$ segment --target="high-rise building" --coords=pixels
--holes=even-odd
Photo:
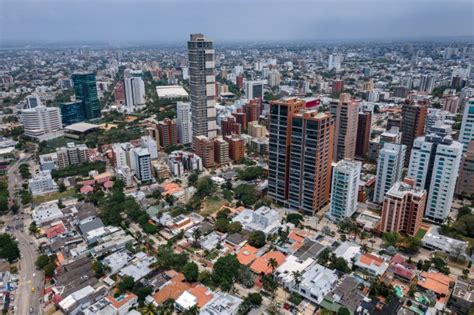
[[[191,114],[192,123],[193,137],[202,135],[211,138],[217,137],[217,133],[215,101],[216,92],[215,79],[215,72],[214,74],[215,64],[213,43],[210,39],[205,38],[203,34],[192,34],[188,43],[189,75],[190,74],[189,84],[190,86]]]
[[[440,109],[434,108],[428,108],[426,117],[425,122],[425,134],[429,134],[432,133],[432,128],[438,123],[443,123],[447,118],[449,114],[449,112]]]
[[[118,81],[114,89],[114,99],[116,104],[125,104],[125,89],[124,84],[122,81]]]
[[[402,123],[402,119],[400,115],[390,115],[387,120],[387,125],[386,130],[390,130],[392,127],[396,127],[399,129],[401,129]]]
[[[248,123],[248,127],[247,131],[250,136],[259,138],[263,138],[266,136],[267,130],[265,126],[263,125],[258,124],[258,122],[257,121],[253,121]]]
[[[179,102],[177,104],[177,117],[176,122],[178,133],[178,139],[181,144],[187,144],[192,143],[192,133],[191,110],[191,103]]]
[[[151,157],[149,152],[147,148],[140,147],[132,149],[133,155],[132,168],[135,172],[135,177],[142,182],[150,182],[153,178],[152,174]]]
[[[334,80],[332,83],[332,93],[342,93],[344,89],[344,81],[342,80]]]
[[[177,144],[177,129],[176,122],[171,119],[167,118],[162,121],[158,123],[159,137],[159,142],[161,147],[165,148]]]
[[[94,73],[85,73],[82,72],[78,73],[73,73],[72,78],[74,85],[76,99],[82,101],[84,110],[85,118],[88,120],[97,118],[101,116],[101,105],[98,98],[97,94],[96,77]]]
[[[235,135],[224,136],[225,141],[227,141],[229,145],[229,151],[228,149],[230,159],[234,161],[240,161],[244,159],[245,157],[245,142],[244,140],[241,136]]]
[[[359,157],[365,157],[368,153],[370,137],[371,133],[371,125],[372,111],[365,111],[358,114],[358,124],[357,131],[356,146],[356,150],[355,154]]]
[[[444,95],[442,99],[440,101],[443,111],[444,110],[454,114],[457,114],[459,109],[460,99],[458,96],[452,95]]]
[[[474,195],[474,139],[469,144],[466,152],[463,157],[460,169],[458,181],[456,187],[456,194],[459,195],[470,196]]]
[[[269,145],[269,159],[268,192],[269,196],[278,202],[285,203],[288,198],[289,163],[290,155],[291,134],[293,117],[297,109],[304,107],[305,101],[293,98],[281,100],[272,102],[270,106],[270,111],[269,128],[270,132]]]
[[[214,155],[215,162],[222,165],[225,164],[229,163],[229,143],[223,139],[221,138],[215,138],[214,141],[214,151],[215,157]]]
[[[125,97],[127,109],[129,113],[136,111],[137,106],[141,106],[145,104],[145,87],[143,79],[139,76],[132,76],[124,78],[125,86]]]
[[[65,168],[71,165],[75,165],[90,161],[89,160],[89,156],[90,156],[88,147],[84,144],[76,144],[72,142],[67,144],[67,146],[56,149],[57,157],[58,168],[61,169]]]
[[[35,94],[34,94],[27,96],[25,100],[26,104],[25,105],[25,109],[30,109],[34,108],[38,106],[42,106],[42,104],[41,100],[39,96]]]
[[[118,168],[130,167],[129,155],[127,151],[123,146],[124,145],[120,143],[116,143],[112,145],[113,157],[114,165],[117,169]]]
[[[64,124],[66,126],[84,121],[85,119],[84,107],[83,106],[82,101],[73,101],[75,102],[60,103],[60,105],[62,121]]]
[[[247,122],[249,122],[258,121],[259,119],[261,104],[261,99],[250,99],[244,106],[244,111],[246,114]],[[244,126],[244,128],[246,127],[248,126]]]
[[[425,190],[414,186],[414,181],[411,179],[405,179],[403,182],[399,181],[394,184],[387,193],[384,200],[382,210],[382,215],[380,227],[380,232],[401,232],[412,236],[416,235],[419,229],[422,224],[423,216],[425,210],[427,194]]]
[[[413,143],[415,139],[423,134],[424,130],[426,115],[427,115],[428,103],[423,101],[416,103],[412,101],[407,100],[402,108],[402,125],[400,131],[402,134],[402,138],[401,143],[407,146],[407,150],[405,160],[405,166],[407,166],[409,162],[411,150]]]
[[[29,109],[23,109],[21,112],[21,117],[24,129],[24,135],[35,138],[40,138],[52,133],[56,132],[62,129],[62,123],[60,109],[56,107],[39,106]]]
[[[223,136],[234,134],[236,134],[240,135],[242,127],[240,123],[236,122],[236,117],[234,116],[229,116],[221,119],[221,132]]]
[[[292,118],[289,159],[288,161],[289,167],[288,171],[289,175],[288,190],[288,205],[305,213],[311,215],[325,207],[328,203],[330,197],[332,149],[332,144],[334,132],[334,126],[331,117],[329,113],[320,113],[316,110],[299,110]]]
[[[336,162],[345,158],[349,159],[353,159],[355,156],[358,122],[358,103],[353,101],[348,93],[342,93],[336,108],[335,127],[335,135],[333,159]]]
[[[338,54],[330,54],[328,58],[328,70],[330,71],[334,69],[337,71],[341,69],[342,57],[342,55]]]
[[[462,154],[462,144],[453,140],[448,136],[443,138],[436,134],[430,134],[430,135],[419,137],[415,140],[411,154],[407,176],[415,180],[415,186],[428,190],[428,199],[425,214],[426,219],[437,222],[441,222],[445,220],[450,212],[457,179],[459,172]]]
[[[242,128],[247,128],[247,119],[246,115],[241,109],[237,109],[237,111],[232,113],[232,114],[235,118],[236,122],[240,124]]]
[[[141,139],[141,143],[142,147],[147,148],[150,154],[150,158],[153,160],[158,158],[158,147],[157,142],[152,136],[148,135],[146,136],[142,136]]]
[[[264,80],[260,80],[258,81],[245,81],[244,87],[245,93],[245,97],[249,100],[256,98],[261,99],[263,99],[264,93],[264,86],[266,82]]]
[[[357,202],[359,186],[359,181],[361,169],[361,162],[345,159],[339,161],[333,169],[331,192],[330,214],[329,217],[333,220],[338,222],[347,217],[351,217],[357,210]]]
[[[424,92],[430,93],[433,91],[434,85],[434,77],[431,75],[422,75],[420,79],[420,82],[419,91]]]
[[[406,150],[406,146],[401,144],[385,142],[382,149],[379,152],[377,164],[377,174],[376,183],[373,202],[377,203],[382,203],[386,192],[397,182],[401,180]]]
[[[214,151],[214,145],[213,141],[206,137],[201,135],[202,136],[195,136],[193,140],[193,146],[194,144],[196,154],[202,159],[203,166],[207,168],[213,167],[215,165],[214,156],[215,156]]]
[[[464,110],[462,118],[461,131],[460,130],[459,140],[463,145],[463,152],[467,151],[469,143],[474,139],[474,98],[471,98],[466,104]]]
[[[269,71],[268,76],[268,85],[271,87],[275,87],[280,85],[281,81],[281,75],[276,69]]]

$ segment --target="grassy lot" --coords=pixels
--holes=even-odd
[[[425,235],[427,231],[428,230],[426,230],[422,228],[420,228],[416,234],[415,237],[419,239],[422,239]]]
[[[227,204],[227,201],[223,199],[213,198],[206,198],[203,203],[202,205],[200,214],[206,217],[218,211],[223,205]]]
[[[51,193],[46,195],[34,197],[32,202],[38,204],[49,201],[63,199],[68,197],[72,197],[76,194],[74,189],[70,189],[65,191],[61,193],[59,192]]]

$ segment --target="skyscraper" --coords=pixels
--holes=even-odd
[[[371,129],[371,125],[372,111],[365,111],[358,114],[358,125],[357,129],[356,148],[356,156],[361,157],[365,157],[368,153],[370,137]]]
[[[89,73],[80,72],[72,74],[72,78],[74,85],[76,99],[82,101],[85,117],[88,120],[100,117],[101,115],[101,105],[97,96],[96,78],[94,73]]]
[[[285,203],[288,197],[289,164],[292,123],[292,119],[297,109],[304,107],[305,101],[294,98],[273,101],[270,106],[270,118],[269,158],[268,193],[275,201]]]
[[[347,217],[351,217],[356,212],[357,208],[358,188],[361,169],[361,162],[351,161],[353,160],[343,159],[336,164],[333,169],[331,193],[330,214],[330,218],[335,221],[340,221]]]
[[[385,197],[382,209],[382,215],[380,227],[380,232],[402,232],[412,236],[416,235],[422,223],[424,210],[426,205],[426,191],[423,189],[415,187],[413,179],[406,179],[402,182],[396,182],[387,193]]]
[[[358,103],[352,100],[350,94],[342,93],[336,107],[334,152],[333,159],[336,162],[345,158],[349,159],[353,159],[355,156],[358,122]]]
[[[470,98],[465,106],[462,118],[462,122],[461,129],[459,137],[459,141],[463,144],[463,152],[466,152],[469,144],[471,140],[474,140],[474,98]]]
[[[177,102],[177,113],[176,126],[177,124],[179,142],[182,144],[187,144],[192,143],[192,132],[191,111],[191,107],[190,103],[184,102]]]
[[[401,143],[407,146],[407,150],[405,160],[405,166],[407,166],[409,162],[411,150],[413,143],[415,139],[423,134],[425,123],[427,113],[428,105],[427,101],[421,101],[417,103],[407,100],[402,108],[402,123],[400,131],[402,134],[402,138]]]
[[[373,202],[378,203],[382,203],[386,192],[397,182],[401,180],[404,160],[407,146],[399,144],[385,142],[382,149],[379,152],[377,164],[377,176]]]
[[[431,93],[434,87],[434,77],[431,75],[422,75],[420,79],[420,82],[419,91],[424,92]]]
[[[75,102],[60,103],[60,105],[62,121],[66,126],[69,125],[76,123],[81,122],[85,120],[85,116],[84,109],[82,101],[73,101]]]
[[[191,112],[193,137],[202,135],[211,138],[217,137],[217,133],[215,101],[216,92],[215,79],[215,72],[214,74],[215,64],[213,43],[210,39],[205,38],[203,34],[191,34],[188,44],[189,73],[190,77],[189,83],[190,87]]]
[[[132,72],[132,76],[124,78],[125,86],[125,97],[127,109],[127,112],[131,113],[135,111],[137,106],[144,105],[145,103],[145,87],[143,79],[139,76],[133,76]]]
[[[293,207],[302,211],[306,214],[312,215],[317,211],[323,208],[329,202],[330,192],[330,187],[332,152],[332,145],[334,129],[331,117],[329,113],[318,113],[317,110],[301,110],[294,115],[291,130],[291,145],[289,162],[288,204]]]
[[[428,199],[425,214],[425,218],[432,221],[441,222],[445,220],[450,212],[457,179],[459,172],[462,154],[462,144],[452,140],[449,136],[441,137],[435,134],[416,138],[411,154],[409,167],[407,175],[415,181],[415,186],[428,190]]]

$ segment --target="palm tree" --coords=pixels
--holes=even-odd
[[[152,303],[150,303],[144,306],[144,307],[140,309],[140,313],[143,315],[156,315],[157,313],[157,311],[155,307]]]
[[[198,247],[199,244],[199,240],[201,236],[201,230],[198,228],[196,228],[193,233],[193,247]]]
[[[299,286],[302,280],[302,275],[300,271],[293,271],[292,274],[293,279],[296,285],[296,288],[299,288]]]
[[[271,268],[272,272],[273,274],[275,270],[278,266],[278,263],[275,258],[270,258],[268,261],[267,265]]]

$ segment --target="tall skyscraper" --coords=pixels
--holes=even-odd
[[[356,150],[356,156],[361,157],[365,157],[368,153],[370,137],[371,133],[371,125],[372,111],[365,111],[358,114],[358,125],[357,129]]]
[[[125,86],[125,97],[127,109],[129,113],[136,111],[137,106],[144,105],[145,103],[145,87],[143,79],[139,76],[132,76],[124,78]]]
[[[407,100],[402,108],[402,125],[400,131],[402,134],[402,139],[401,143],[407,146],[407,150],[405,160],[405,166],[407,166],[409,162],[411,150],[413,143],[415,139],[423,134],[427,112],[428,106],[427,102],[423,101],[416,103],[413,101],[409,101]]]
[[[179,142],[182,144],[187,144],[192,143],[192,132],[191,111],[191,107],[190,103],[184,102],[177,102],[177,113],[176,126],[177,124]]]
[[[379,152],[377,164],[377,174],[376,183],[373,202],[377,203],[382,203],[386,192],[397,182],[401,180],[406,150],[406,145],[385,142],[382,149]]]
[[[268,195],[276,201],[283,203],[288,199],[289,163],[290,154],[291,135],[293,116],[297,109],[304,107],[305,101],[291,98],[272,102],[270,106],[270,119],[269,158]]]
[[[333,169],[331,193],[330,214],[331,219],[338,222],[347,217],[351,217],[356,212],[358,195],[360,173],[362,164],[358,162],[346,159],[343,159],[336,164]]]
[[[35,138],[40,138],[45,136],[48,134],[53,133],[62,129],[62,123],[60,109],[56,107],[39,106],[29,109],[23,109],[21,112],[21,117],[24,128],[24,135]]]
[[[342,93],[336,108],[334,152],[333,159],[336,162],[345,158],[349,159],[353,159],[355,156],[358,122],[358,103],[352,100],[350,94]]]
[[[203,34],[191,34],[188,44],[189,73],[190,77],[189,81],[190,87],[191,112],[193,137],[202,135],[211,138],[217,137],[217,133],[215,101],[216,96],[215,75],[214,71],[215,67],[215,62],[213,44],[211,40],[205,38]]]
[[[83,105],[85,117],[88,120],[100,117],[101,115],[101,105],[98,98],[97,94],[96,77],[94,73],[89,73],[79,72],[72,75],[72,80],[73,80],[76,98],[77,100],[81,100]]]
[[[462,144],[453,140],[448,136],[443,138],[435,134],[416,138],[411,154],[409,167],[407,177],[414,179],[415,185],[428,191],[428,199],[425,214],[426,219],[437,222],[441,222],[445,220],[450,212],[457,179],[459,172],[462,154]]]
[[[471,98],[466,104],[464,110],[462,118],[462,122],[461,129],[459,137],[459,141],[463,144],[463,152],[466,152],[469,144],[471,140],[474,140],[474,98]]]
[[[294,115],[291,130],[290,156],[288,161],[289,165],[288,200],[288,204],[293,207],[302,211],[306,214],[312,215],[317,211],[323,208],[329,202],[330,194],[330,187],[332,152],[332,145],[334,129],[331,117],[329,113],[319,113],[315,110],[301,110]]]
[[[426,202],[427,194],[425,190],[414,186],[414,180],[406,178],[403,182],[397,181],[387,193],[385,197],[382,209],[382,215],[380,227],[380,232],[402,232],[412,236],[416,235],[422,223]]]

